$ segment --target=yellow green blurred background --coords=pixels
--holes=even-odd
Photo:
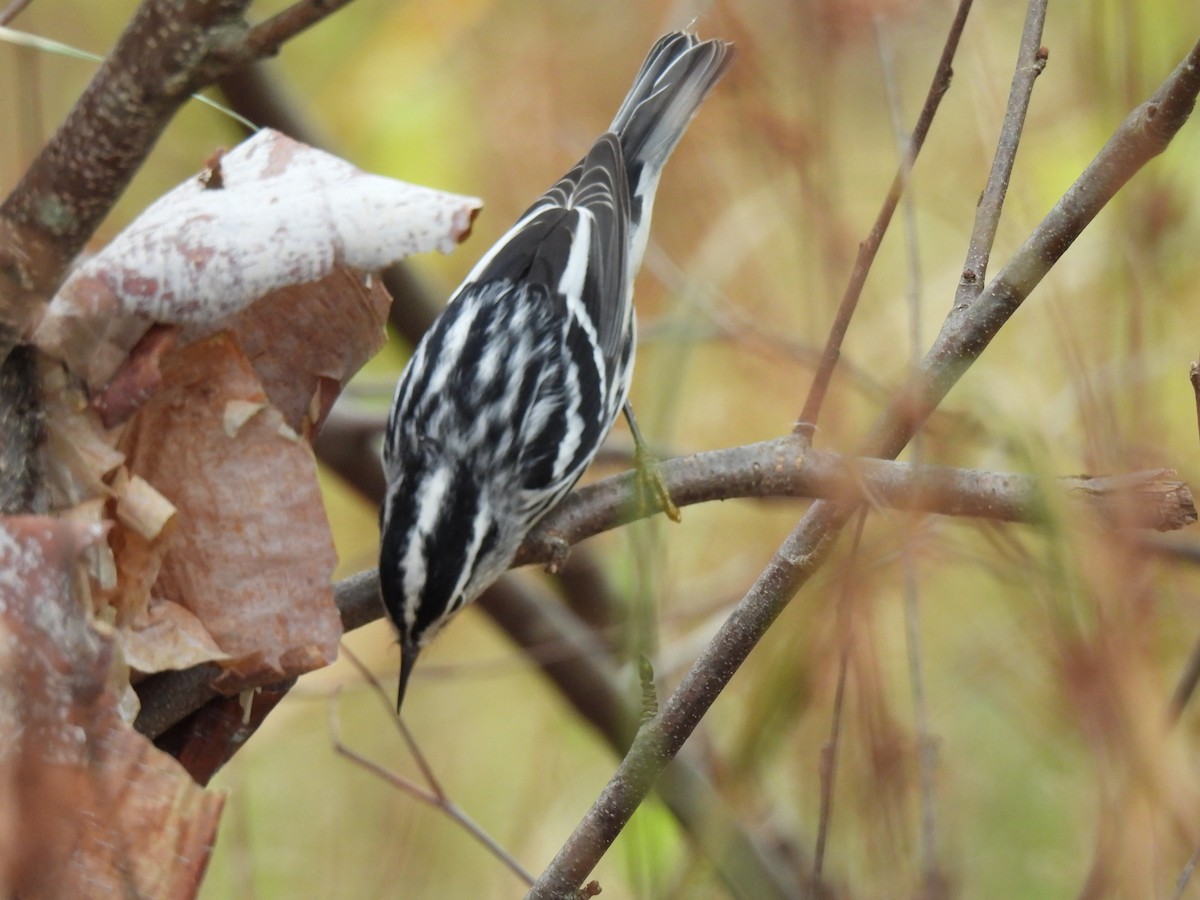
[[[1083,893],[1097,858],[1113,873],[1091,896],[1168,896],[1200,840],[1200,720],[1191,706],[1171,728],[1167,703],[1200,634],[1200,580],[1196,568],[1056,509],[1053,526],[1006,526],[882,511],[872,515],[856,558],[845,539],[829,566],[796,597],[688,743],[738,820],[765,842],[782,841],[809,866],[817,829],[822,751],[828,738],[842,644],[839,605],[853,632],[826,876],[837,897],[930,896],[921,807],[931,804],[934,864],[945,896],[1051,898]],[[910,126],[922,102],[954,10],[945,0],[753,0],[703,3],[456,0],[439,4],[360,0],[287,46],[269,68],[328,147],[364,169],[485,199],[473,236],[454,255],[412,261],[433,292],[444,297],[521,210],[575,161],[613,114],[645,52],[662,31],[683,26],[737,42],[738,58],[671,159],[658,196],[651,249],[636,291],[642,336],[632,397],[648,438],[671,455],[742,444],[788,433],[797,417],[833,311],[898,163],[882,57]],[[1138,175],[1059,263],[931,420],[921,451],[928,462],[1052,476],[1169,467],[1198,484],[1196,404],[1186,375],[1200,345],[1200,121],[1191,121],[1163,156]],[[229,794],[204,898],[515,897],[524,886],[453,823],[333,751],[332,700],[345,744],[397,772],[418,777],[385,709],[345,662],[305,678],[213,784]],[[451,798],[533,873],[541,871],[606,782],[617,759],[476,609],[467,612],[421,657],[404,714]],[[948,92],[909,185],[918,267],[910,264],[905,216],[897,216],[868,283],[815,441],[850,452],[949,310],[1007,98],[1025,4],[979,1],[971,14]],[[1052,3],[1043,40],[1050,58],[1035,91],[989,273],[1007,259],[1134,106],[1146,98],[1200,37],[1200,6],[1191,0]],[[732,501],[685,509],[682,525],[657,522],[591,540],[613,589],[635,610],[654,605],[654,671],[669,691],[802,513],[802,501]],[[733,897],[662,805],[649,801],[596,870],[607,897]],[[0,44],[0,187],[7,191],[87,81],[91,64]],[[199,169],[214,148],[239,140],[236,124],[194,103],[177,118],[97,239],[111,237],[153,198]],[[102,54],[136,4],[37,0],[12,24]],[[378,515],[332,474],[323,479],[343,577],[375,565]],[[355,401],[382,410],[410,348],[396,338],[356,384]],[[380,621],[345,640],[391,686],[399,659],[389,627]],[[911,657],[919,658],[934,763],[932,791],[921,788]],[[905,584],[915,586],[919,644],[910,647]],[[918,347],[911,346],[913,290],[920,304]],[[256,18],[287,4],[253,4]]]

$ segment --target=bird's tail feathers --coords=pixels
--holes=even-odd
[[[652,48],[610,127],[620,138],[623,154],[631,170],[647,168],[654,172],[660,171],[704,99],[724,73],[733,58],[733,44],[717,40],[700,41],[695,35],[676,32],[663,36]]]

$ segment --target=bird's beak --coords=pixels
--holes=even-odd
[[[397,715],[399,715],[401,706],[404,698],[408,682],[420,650],[419,646],[414,643],[401,641],[401,659],[399,683],[397,699]]]

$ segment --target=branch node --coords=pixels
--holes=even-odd
[[[570,543],[565,537],[557,533],[551,533],[543,536],[543,545],[548,556],[544,570],[549,574],[554,575],[559,573],[565,565],[570,553]]]

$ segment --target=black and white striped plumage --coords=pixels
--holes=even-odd
[[[732,59],[730,45],[675,32],[660,39],[652,49],[613,122],[580,163],[539,199],[476,265],[417,348],[397,387],[383,451],[388,488],[382,511],[380,578],[385,609],[400,634],[402,660],[398,706],[420,648],[460,609],[505,572],[525,535],[575,484],[594,457],[626,400],[632,373],[635,337],[631,287],[646,245],[653,199],[662,168],[699,106]]]

